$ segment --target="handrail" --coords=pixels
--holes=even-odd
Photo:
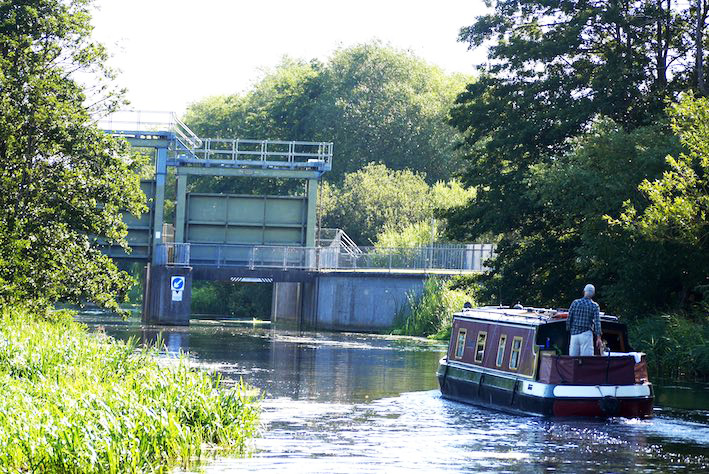
[[[202,140],[185,124],[179,119],[175,113],[172,113],[172,117],[174,121],[174,132],[178,135],[183,138],[187,145],[191,148],[198,148],[202,146]]]
[[[410,248],[394,248],[386,249],[371,247],[358,248],[360,254],[354,254],[343,246],[317,247],[283,246],[275,245],[248,245],[213,243],[170,243],[161,245],[172,249],[173,254],[188,255],[192,265],[224,267],[271,268],[318,271],[439,271],[466,273],[487,271],[486,260],[495,256],[495,246],[491,244],[475,244]],[[177,246],[187,246],[188,250],[180,250]]]
[[[131,110],[121,110],[97,120],[97,125],[112,134],[122,136],[154,132],[166,132],[174,134],[176,140],[192,160],[210,160],[227,164],[269,166],[294,168],[299,167],[316,167],[324,172],[330,170],[333,156],[333,142],[242,139],[200,138],[172,112]]]

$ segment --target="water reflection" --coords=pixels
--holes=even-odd
[[[446,346],[439,343],[406,339],[353,334],[313,333],[273,329],[262,324],[198,321],[188,328],[175,327],[140,326],[136,321],[125,322],[107,317],[99,319],[94,314],[84,322],[103,325],[107,334],[120,338],[127,338],[139,333],[141,342],[150,345],[161,339],[170,355],[188,352],[198,365],[221,372],[227,379],[235,381],[242,377],[250,383],[262,389],[269,398],[283,397],[331,402],[358,402],[395,395],[405,391],[430,390],[437,387],[435,367]]]
[[[437,362],[446,346],[434,343],[354,334],[307,333],[273,329],[263,324],[197,321],[189,328],[142,327],[135,321],[123,322],[91,315],[83,320],[92,324],[101,324],[108,334],[121,338],[136,336],[146,343],[162,337],[170,353],[188,352],[196,364],[221,372],[228,381],[241,378],[264,390],[264,437],[256,441],[254,457],[247,459],[221,459],[204,468],[209,472],[230,472],[236,469],[281,472],[394,472],[398,471],[535,472],[704,472],[708,469],[709,431],[709,392],[706,385],[690,386],[690,390],[659,386],[658,399],[662,404],[653,420],[554,420],[515,416],[447,401],[440,397],[434,375]],[[674,393],[678,393],[678,404],[671,408]]]

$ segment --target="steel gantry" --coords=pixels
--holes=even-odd
[[[126,215],[129,230],[128,243],[135,251],[130,255],[112,248],[108,253],[115,258],[146,260],[156,263],[161,259],[156,249],[166,241],[164,227],[165,188],[168,168],[173,166],[176,176],[176,198],[173,242],[180,243],[242,245],[281,245],[313,247],[315,243],[317,192],[319,180],[332,167],[333,143],[321,142],[200,138],[171,112],[122,111],[112,114],[99,122],[99,126],[111,135],[126,139],[132,147],[153,149],[155,168],[154,180],[142,184],[149,202],[150,213],[139,220]],[[305,180],[306,192],[304,196],[296,196],[225,194],[188,194],[188,181],[190,176],[277,178]]]

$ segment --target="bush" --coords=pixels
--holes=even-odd
[[[438,339],[449,339],[453,313],[462,309],[465,302],[472,302],[472,298],[465,291],[449,289],[450,282],[437,277],[432,277],[425,281],[422,294],[418,297],[411,292],[408,296],[408,301],[406,305],[397,315],[398,325],[392,333],[396,334],[416,336],[426,336]]]
[[[647,353],[649,370],[652,376],[676,379],[692,379],[701,378],[706,379],[709,375],[709,322],[705,314],[701,314],[694,318],[681,314],[670,314],[649,316],[635,321],[629,325],[629,337],[634,349]]]
[[[120,342],[101,334],[90,334],[65,313],[53,313],[50,318],[34,316],[23,310],[4,308],[0,314],[2,325],[0,332],[0,447],[0,472],[150,472],[163,470],[177,463],[186,467],[204,457],[208,450],[218,448],[230,453],[244,453],[249,439],[257,433],[259,412],[256,394],[241,382],[231,389],[225,388],[219,379],[190,368],[187,359],[182,357],[167,364],[157,362],[157,348],[138,348],[135,340]]]

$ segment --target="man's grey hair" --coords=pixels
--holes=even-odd
[[[590,284],[587,284],[584,288],[584,295],[589,297],[593,297],[595,294],[595,289],[594,285]]]

